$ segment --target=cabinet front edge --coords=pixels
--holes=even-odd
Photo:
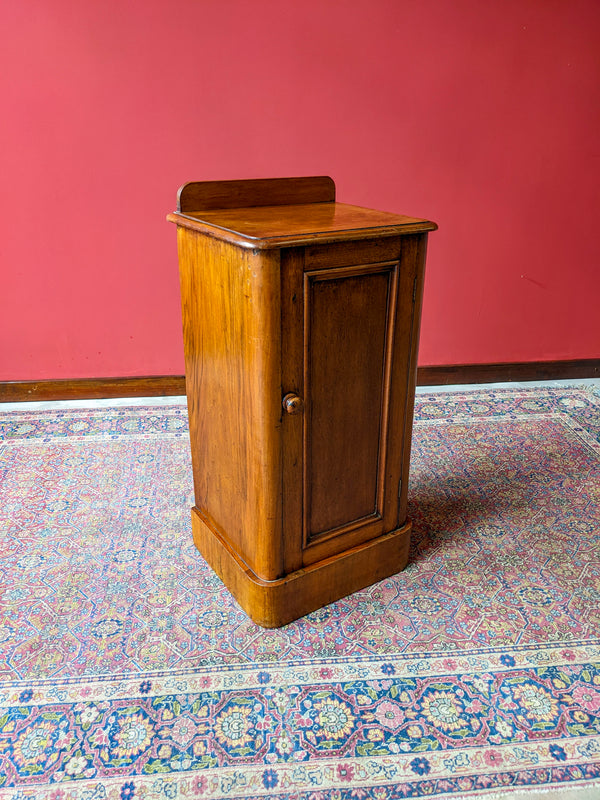
[[[360,228],[337,231],[317,232],[291,236],[257,238],[244,235],[234,231],[205,223],[177,212],[173,212],[167,215],[167,220],[185,228],[196,231],[240,247],[256,250],[265,250],[292,247],[306,246],[314,244],[326,244],[354,240],[372,239],[419,233],[427,233],[437,230],[437,224],[426,220],[419,222],[401,225],[371,228]]]

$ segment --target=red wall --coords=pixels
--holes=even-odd
[[[600,294],[600,3],[596,0],[294,0],[128,0],[18,0],[3,0],[0,82],[2,97],[0,203],[0,381],[183,373],[175,230],[164,218],[174,207],[177,187],[187,180],[329,174],[337,180],[339,200],[435,219],[441,227],[430,239],[420,363],[440,364],[600,357],[598,298]]]

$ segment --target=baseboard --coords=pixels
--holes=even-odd
[[[511,363],[472,364],[437,366],[423,366],[418,368],[417,384],[421,386],[444,385],[455,385],[502,382],[553,380],[574,380],[586,378],[600,378],[600,359],[581,359],[579,360],[569,360]]]
[[[123,397],[168,396],[185,395],[185,376],[158,376],[32,381],[10,381],[0,382],[0,402],[10,402],[116,398]],[[418,368],[417,384],[423,386],[545,380],[574,380],[586,378],[600,378],[600,358],[575,360],[510,363],[449,365],[441,366],[423,366]]]
[[[29,381],[0,382],[0,402],[46,401],[59,400],[101,399],[107,398],[165,396],[185,395],[185,376],[148,376],[138,377]]]

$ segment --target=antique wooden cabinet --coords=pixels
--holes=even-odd
[[[188,183],[179,190],[177,211],[167,218],[177,224],[188,402],[195,499],[191,515],[196,546],[250,616],[263,627],[277,627],[402,569],[407,563],[411,525],[406,516],[408,476],[426,238],[435,223],[335,202],[335,183],[327,177]]]

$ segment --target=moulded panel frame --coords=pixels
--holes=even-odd
[[[399,260],[354,265],[305,271],[303,280],[304,312],[304,389],[306,397],[303,430],[303,549],[308,550],[315,545],[336,539],[335,548],[343,548],[357,544],[380,535],[386,526],[384,501],[386,492],[385,471],[387,449],[391,372],[393,352],[399,266]],[[313,403],[312,364],[314,349],[312,343],[314,324],[313,314],[314,308],[313,298],[317,285],[329,281],[337,281],[349,278],[360,278],[379,274],[387,276],[383,346],[382,353],[380,399],[379,407],[374,406],[373,415],[379,419],[376,463],[377,467],[372,511],[366,514],[319,531],[312,530],[312,509],[313,483],[311,478],[313,463],[312,419],[314,411]],[[349,535],[354,533],[351,544],[347,542]],[[347,413],[351,415],[353,409],[349,408]]]

